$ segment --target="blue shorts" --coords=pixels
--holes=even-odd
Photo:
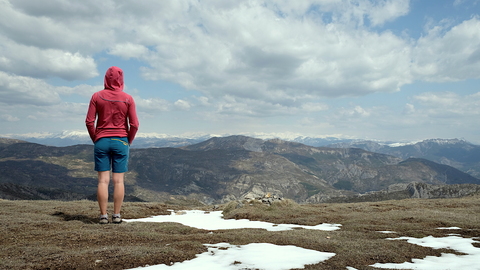
[[[123,173],[128,171],[129,145],[127,137],[104,137],[96,141],[94,145],[95,171],[108,171],[112,170],[112,172],[117,173]]]

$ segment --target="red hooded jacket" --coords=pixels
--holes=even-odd
[[[134,99],[128,94],[123,91],[124,85],[123,72],[120,68],[113,66],[108,69],[105,75],[104,84],[105,89],[95,93],[92,95],[85,121],[88,132],[93,142],[95,142],[99,139],[105,137],[127,137],[130,144],[133,142],[139,126]]]

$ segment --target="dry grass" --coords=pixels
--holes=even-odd
[[[130,223],[97,225],[97,206],[95,202],[87,201],[64,202],[54,201],[16,201],[0,200],[0,269],[123,269],[156,264],[169,264],[190,259],[207,250],[202,244],[225,242],[233,244],[244,244],[258,242],[297,246],[327,252],[335,252],[336,256],[320,264],[307,266],[306,269],[345,269],[350,266],[360,269],[375,269],[368,266],[377,262],[402,262],[431,255],[438,256],[443,252],[454,252],[450,250],[436,250],[409,244],[403,241],[389,241],[384,238],[399,236],[421,237],[430,235],[443,236],[453,232],[436,228],[457,226],[463,229],[453,231],[467,237],[475,237],[480,241],[480,197],[469,197],[460,199],[387,201],[370,203],[299,205],[291,201],[276,203],[270,206],[248,202],[238,209],[234,203],[223,206],[226,216],[232,218],[246,218],[277,223],[289,223],[307,225],[315,225],[321,223],[342,223],[341,230],[328,232],[303,229],[279,232],[271,232],[259,229],[223,230],[212,232],[193,228],[174,223]],[[123,214],[124,218],[137,218],[170,213],[166,209],[190,209],[184,205],[168,205],[160,203],[124,203]],[[388,235],[377,231],[396,231]]]

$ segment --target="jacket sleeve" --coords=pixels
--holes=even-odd
[[[131,101],[128,108],[128,121],[129,121],[128,140],[130,145],[133,141],[137,132],[139,127],[139,123],[136,111],[136,107],[135,102],[133,98],[131,98]]]
[[[95,94],[94,94],[91,99],[89,105],[87,113],[85,122],[86,124],[87,130],[92,141],[93,142],[95,142],[95,122],[97,114],[96,105]]]

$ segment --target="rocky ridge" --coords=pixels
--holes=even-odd
[[[222,203],[235,200],[260,197],[268,193],[299,202],[325,202],[354,197],[368,198],[368,194],[376,192],[385,193],[382,198],[393,198],[399,192],[408,192],[406,186],[413,182],[437,185],[480,184],[480,180],[449,166],[422,159],[402,159],[394,156],[376,153],[356,148],[343,148],[313,147],[277,139],[265,140],[242,136],[232,136],[210,139],[200,143],[180,148],[161,148],[131,149],[130,171],[126,178],[126,190],[129,200],[163,201],[181,198],[197,200],[207,204]],[[44,194],[53,194],[59,190],[70,192],[71,199],[79,197],[92,198],[96,188],[96,179],[91,158],[93,146],[89,145],[79,145],[67,147],[52,147],[30,143],[0,143],[0,185],[13,184],[30,189],[49,189]],[[405,185],[405,189],[396,193],[387,191],[396,185]],[[0,197],[6,191],[13,189],[0,188]]]

